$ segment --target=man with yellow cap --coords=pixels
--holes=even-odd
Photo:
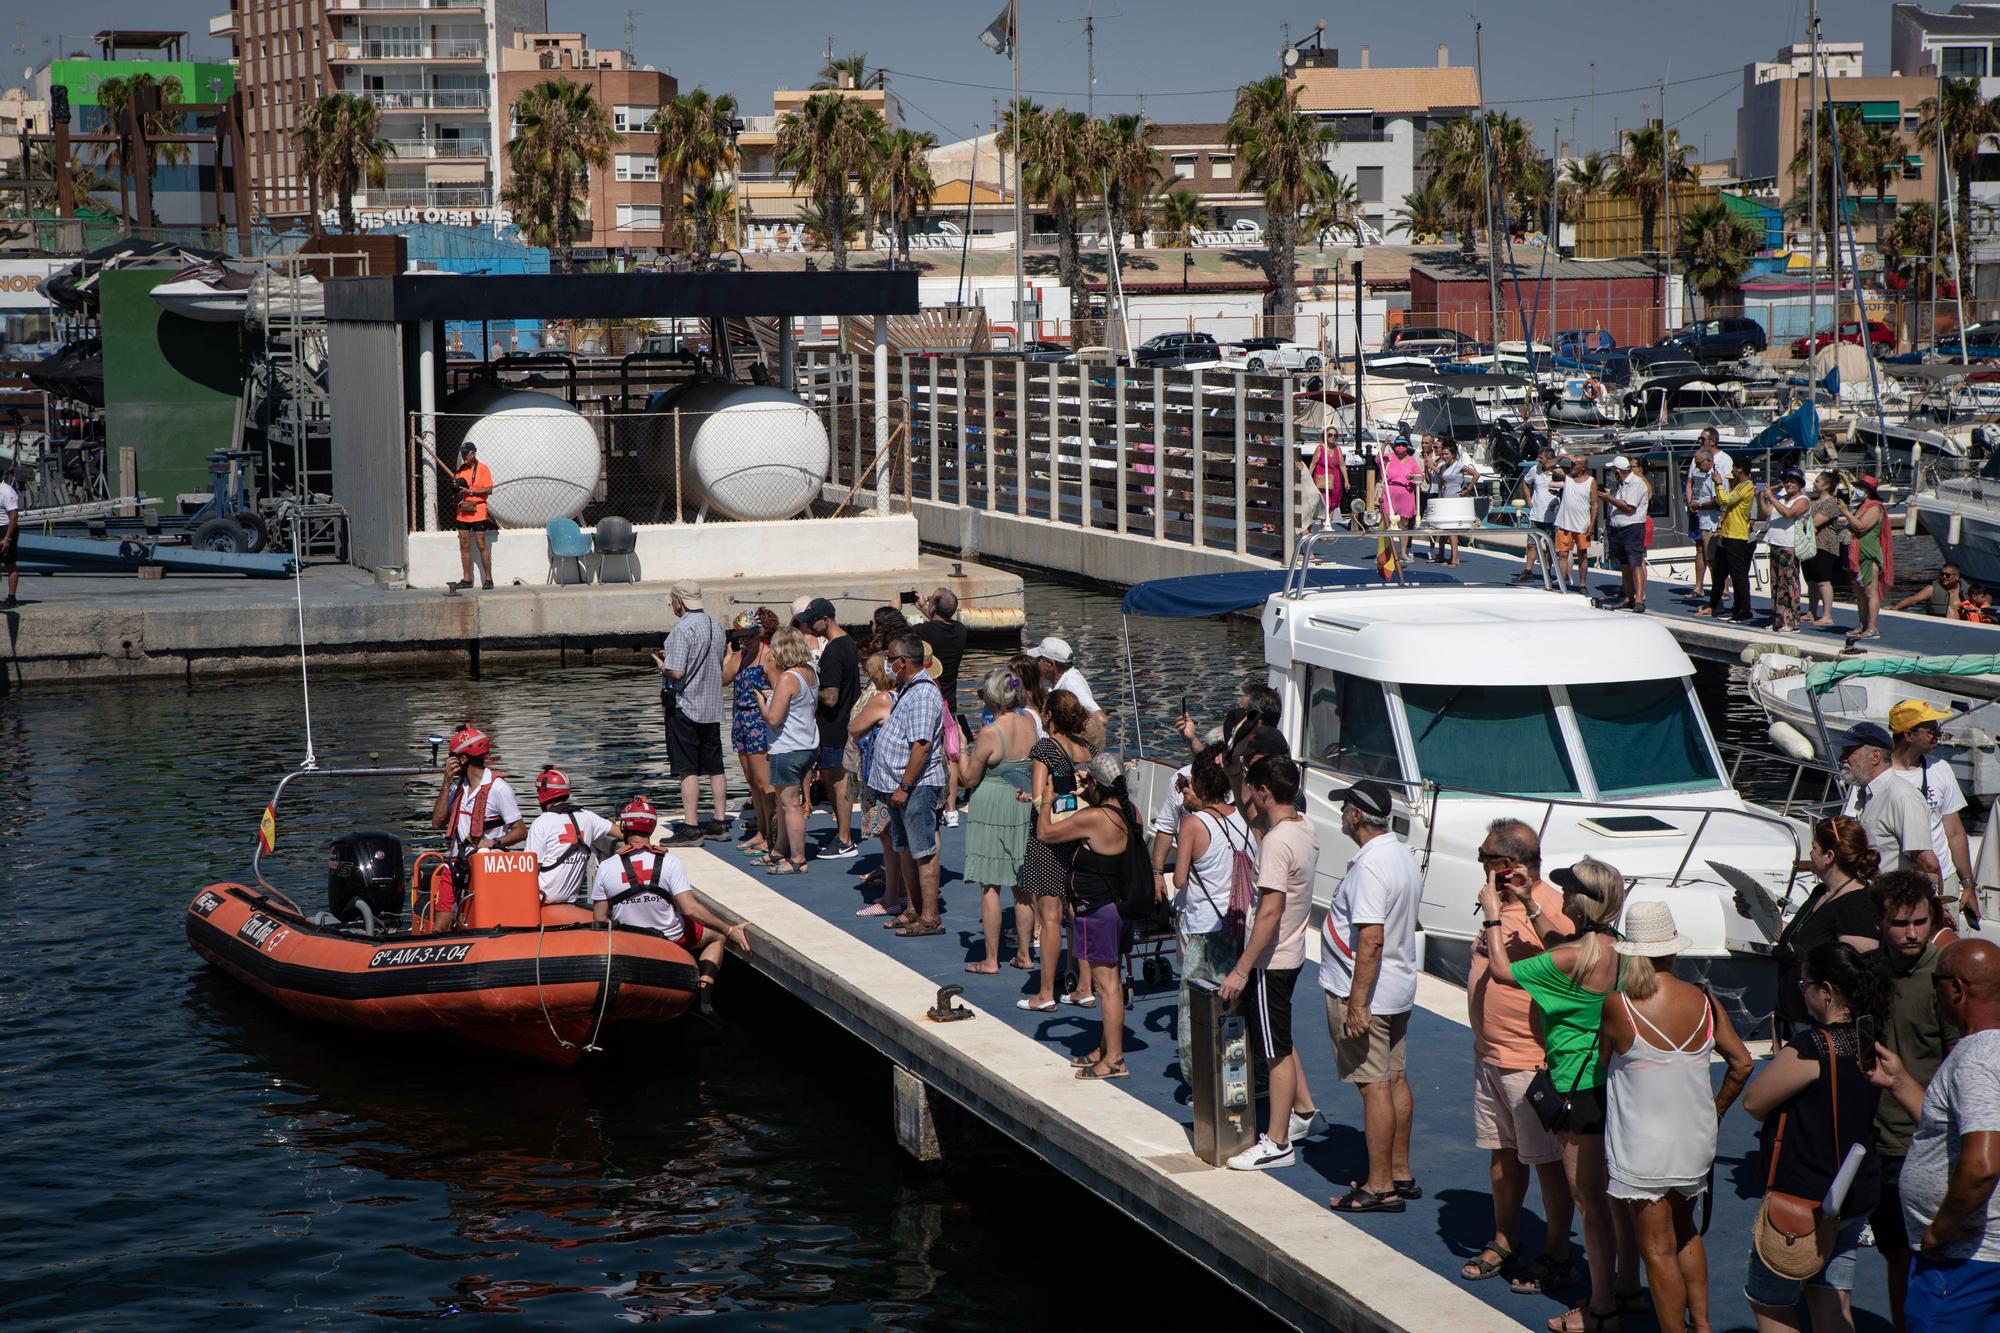
[[[1953,719],[1950,711],[1917,699],[1905,699],[1891,707],[1888,723],[1894,742],[1891,760],[1893,774],[1919,791],[1929,811],[1932,847],[1944,876],[1943,887],[1948,897],[1954,887],[1960,890],[1961,905],[1977,921],[1977,899],[1968,838],[1960,814],[1967,804],[1950,764],[1932,753],[1941,741],[1943,724]]]

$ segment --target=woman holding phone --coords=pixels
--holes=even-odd
[[[1076,810],[1077,771],[1093,757],[1084,734],[1090,720],[1075,695],[1065,689],[1050,692],[1044,716],[1046,735],[1035,743],[1028,756],[1034,766],[1030,798],[1037,813],[1037,833],[1026,843],[1020,880],[1034,901],[1040,942],[1040,986],[1035,995],[1016,1002],[1019,1009],[1045,1013],[1057,1011],[1056,974],[1062,952],[1063,910],[1069,885],[1070,859],[1066,848],[1060,850],[1039,836],[1040,812],[1048,810],[1054,823],[1067,818]],[[1077,989],[1062,999],[1087,1009],[1097,1004],[1088,970],[1080,967]]]

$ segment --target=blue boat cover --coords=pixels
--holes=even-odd
[[[1173,618],[1198,618],[1231,614],[1258,608],[1286,586],[1286,570],[1250,570],[1152,580],[1132,587],[1125,595],[1121,609],[1125,614]],[[1312,588],[1353,587],[1381,587],[1384,582],[1372,567],[1319,566],[1308,572],[1307,585]],[[1407,583],[1452,583],[1447,575],[1426,570],[1408,570]]]
[[[1808,398],[1792,411],[1771,421],[1751,442],[1753,448],[1784,449],[1790,441],[1790,446],[1806,451],[1815,448],[1819,440],[1819,420],[1817,411],[1812,401]]]

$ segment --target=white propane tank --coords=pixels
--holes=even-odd
[[[601,483],[602,451],[595,429],[564,399],[550,394],[495,385],[474,386],[448,398],[439,408],[439,459],[455,468],[460,446],[469,441],[477,447],[479,459],[492,471],[495,487],[487,505],[492,517],[501,527],[537,528],[556,518],[573,518],[580,514]]]
[[[740,521],[790,519],[816,500],[830,471],[830,447],[826,429],[816,413],[799,398],[777,387],[715,383],[692,386],[676,400],[683,452],[681,474],[685,505],[702,507]],[[649,463],[670,475],[672,429],[649,432]]]

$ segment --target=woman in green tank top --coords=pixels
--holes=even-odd
[[[1635,1312],[1650,1308],[1641,1287],[1641,1267],[1629,1216],[1610,1199],[1603,1135],[1604,1071],[1600,1035],[1603,1002],[1619,983],[1621,958],[1611,947],[1612,928],[1624,906],[1625,879],[1613,866],[1588,858],[1570,867],[1551,871],[1546,878],[1564,893],[1564,912],[1584,929],[1581,936],[1517,964],[1509,961],[1500,915],[1500,895],[1505,892],[1532,906],[1530,874],[1516,866],[1498,874],[1490,864],[1480,898],[1488,963],[1493,981],[1527,991],[1534,1001],[1550,1076],[1559,1095],[1569,1098],[1571,1110],[1553,1128],[1562,1149],[1565,1174],[1583,1221],[1591,1289],[1588,1303],[1548,1322],[1549,1333],[1602,1333],[1628,1306]]]

